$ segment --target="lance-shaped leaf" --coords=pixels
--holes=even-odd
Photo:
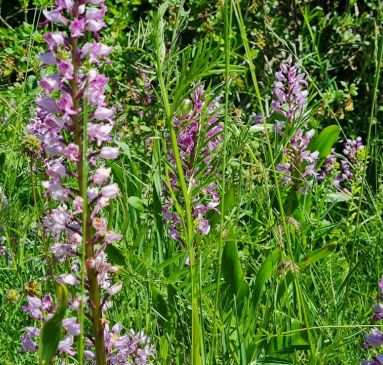
[[[57,288],[58,305],[56,311],[54,315],[51,319],[47,321],[42,329],[40,337],[39,350],[39,355],[40,357],[39,361],[40,365],[51,365],[57,350],[59,343],[61,339],[62,325],[62,321],[65,315],[68,303],[68,292],[65,286],[60,284]]]
[[[340,130],[339,126],[335,125],[330,125],[322,130],[318,137],[314,140],[312,145],[310,149],[313,151],[319,151],[319,157],[322,159],[327,157],[331,152],[332,148],[337,141],[339,136]]]
[[[277,269],[280,257],[281,252],[279,248],[275,248],[266,258],[258,272],[252,291],[253,293],[253,301],[255,310],[257,311],[263,292],[264,287],[267,281],[271,278],[273,274]]]
[[[225,245],[223,252],[222,261],[222,269],[223,275],[227,284],[227,288],[232,297],[235,295],[239,303],[248,293],[249,288],[244,276],[241,265],[238,253],[237,246],[236,242],[232,241],[228,241]]]

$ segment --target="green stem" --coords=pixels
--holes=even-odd
[[[184,200],[186,224],[185,235],[185,242],[187,246],[189,255],[192,293],[192,342],[191,365],[201,365],[201,346],[199,312],[198,304],[199,290],[197,281],[198,267],[196,263],[194,245],[194,232],[190,196],[182,167],[175,129],[173,123],[173,115],[166,87],[163,76],[162,64],[163,62],[161,52],[163,43],[163,39],[158,39],[156,60],[157,62],[157,75],[164,105],[166,122],[169,129],[171,146],[174,153],[174,157],[179,181]]]
[[[227,132],[228,116],[230,85],[230,51],[231,23],[231,0],[225,0],[224,7],[224,36],[225,58],[225,98],[224,117],[223,140],[223,144],[222,181],[222,185],[221,189],[222,193],[221,199],[219,243],[218,250],[218,264],[216,282],[216,288],[214,306],[214,319],[212,337],[212,341],[210,363],[213,363],[212,358],[214,355],[214,350],[216,345],[217,327],[218,306],[219,302],[219,296],[221,277],[222,256],[223,248],[224,220],[225,209],[224,200],[225,202],[226,184],[226,163],[227,158],[226,154]]]

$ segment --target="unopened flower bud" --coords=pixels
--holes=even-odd
[[[22,146],[24,151],[29,157],[33,158],[37,158],[41,156],[42,149],[40,140],[36,137],[32,135],[29,134],[23,137]]]

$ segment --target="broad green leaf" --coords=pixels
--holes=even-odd
[[[121,250],[121,249],[114,245],[108,245],[105,250],[108,256],[108,259],[114,264],[124,267],[126,266],[126,260],[124,255]]]
[[[331,152],[331,150],[338,139],[340,131],[340,127],[336,125],[330,125],[322,130],[318,137],[314,141],[311,150],[315,151],[319,151],[319,158],[326,158]]]
[[[287,354],[300,350],[308,349],[309,347],[308,336],[307,331],[304,325],[295,319],[292,319],[290,325],[286,329],[286,331],[290,330],[294,332],[289,335],[278,335],[272,338],[268,345],[267,353],[272,354],[278,353],[282,358]]]
[[[295,319],[293,319],[291,325],[291,329],[296,332],[293,333],[290,338],[290,346],[288,346],[292,349],[298,349],[309,348],[309,344],[308,335],[307,329],[305,325],[299,321]]]
[[[54,315],[51,319],[47,321],[42,329],[40,337],[39,350],[39,361],[40,365],[51,365],[57,350],[59,343],[61,339],[62,325],[62,321],[65,315],[68,303],[68,292],[65,286],[60,284],[57,288],[58,306]]]
[[[130,196],[128,199],[128,203],[134,208],[140,211],[142,211],[146,208],[145,207],[143,200],[141,198],[134,196]]]
[[[228,214],[233,208],[236,202],[236,189],[234,186],[230,186],[227,190],[223,197],[224,205],[224,215]],[[217,212],[214,212],[211,217],[210,219],[210,223],[211,227],[213,227],[218,224],[219,224],[221,215]],[[217,208],[220,213],[222,208],[221,203]]]
[[[140,125],[140,130],[144,131],[145,132],[151,132],[152,130],[151,128],[144,125]]]
[[[125,191],[123,172],[123,171],[122,167],[115,163],[113,163],[109,166],[111,166],[113,176],[121,191]]]

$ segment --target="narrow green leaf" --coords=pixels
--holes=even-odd
[[[164,322],[168,320],[169,318],[169,314],[167,302],[164,297],[160,291],[156,286],[152,285],[150,285],[150,290],[154,309],[160,314],[162,318],[160,319],[164,320]]]
[[[226,282],[227,283],[227,287],[231,295],[237,297],[239,302],[247,293],[249,289],[244,277],[238,253],[237,246],[236,242],[232,241],[228,241],[225,245],[223,252],[222,259],[222,272]]]
[[[337,245],[336,243],[331,243],[323,247],[312,252],[306,256],[300,262],[296,263],[300,270],[304,270],[310,265],[330,255]],[[287,273],[278,290],[277,297],[277,302],[279,302],[281,298],[286,291],[289,286],[294,280],[294,276],[291,271]]]
[[[122,152],[127,155],[130,160],[131,160],[131,156],[130,149],[129,145],[123,142],[115,140],[114,143],[121,148]]]
[[[258,124],[253,126],[252,125],[249,129],[250,134],[251,133],[264,132],[265,130],[265,125],[263,124]],[[266,124],[266,128],[269,130],[271,130],[273,126],[273,124]]]
[[[306,268],[313,263],[318,261],[330,255],[335,248],[337,247],[337,243],[331,243],[327,245],[308,254],[303,260],[298,263],[298,266],[301,270]]]
[[[0,171],[2,171],[4,167],[6,158],[6,154],[3,152],[1,153],[0,154]]]
[[[351,199],[351,196],[345,193],[339,192],[329,192],[326,197],[324,201],[334,203],[348,201]]]
[[[177,262],[181,259],[184,259],[185,261],[185,254],[184,252],[180,252],[182,253],[175,254],[168,259],[164,260],[162,263],[155,267],[156,270],[158,271],[162,270],[170,265],[174,263],[179,263]]]
[[[253,299],[254,307],[256,311],[263,293],[263,289],[267,281],[273,274],[276,269],[280,254],[280,249],[276,248],[267,256],[260,269],[258,272],[252,291],[253,293]]]

